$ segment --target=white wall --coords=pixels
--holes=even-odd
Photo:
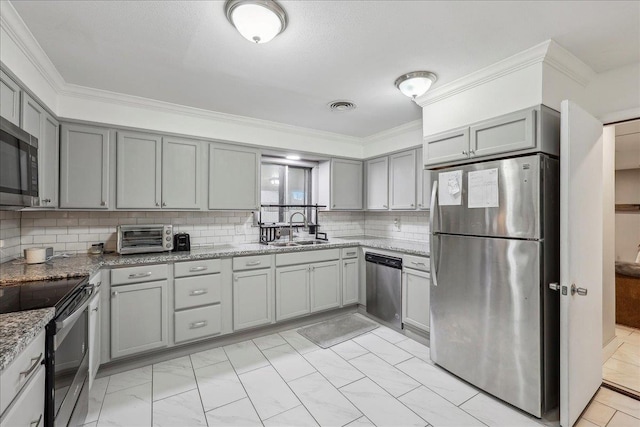
[[[590,84],[586,87],[586,102],[590,111],[604,123],[608,123],[636,118],[640,118],[640,63],[635,63],[624,67],[612,70],[596,75]]]
[[[0,263],[13,259],[19,256],[21,252],[20,241],[20,219],[21,215],[20,212],[14,211],[0,211]]]
[[[422,145],[423,137],[422,120],[418,120],[380,133],[364,139],[363,147],[363,158],[369,158],[386,154],[390,152],[414,147]],[[411,101],[407,97],[407,103]]]
[[[602,329],[603,339],[603,349],[615,336],[615,226],[616,228],[614,207],[615,201],[615,126],[606,126],[603,130],[603,260],[602,303],[603,325]]]

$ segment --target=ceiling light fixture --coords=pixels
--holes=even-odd
[[[266,43],[285,30],[287,23],[287,17],[286,13],[282,7],[272,0],[228,0],[225,4],[225,10],[226,16],[229,21],[240,33],[246,39],[257,44],[262,43]]]
[[[402,75],[395,80],[395,86],[405,95],[411,98],[415,101],[415,98],[420,96],[426,93],[434,82],[438,79],[434,73],[426,71],[415,71]]]
[[[286,159],[291,160],[299,160],[302,158],[298,155],[288,155],[287,154]]]

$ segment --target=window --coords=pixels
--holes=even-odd
[[[262,163],[261,172],[261,204],[298,205],[311,204],[311,168],[307,167],[277,164],[275,163]],[[282,223],[287,222],[292,214],[297,211],[304,213],[310,221],[310,209],[306,212],[302,209],[288,209],[281,208],[277,209],[263,209],[262,221],[266,223]],[[295,222],[300,222],[302,217],[297,217]]]

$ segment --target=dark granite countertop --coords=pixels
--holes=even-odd
[[[0,314],[0,371],[4,370],[15,358],[19,353],[27,347],[53,317],[55,313],[55,308],[46,308],[42,309],[10,313]]]
[[[640,263],[622,262],[615,262],[615,270],[617,274],[633,277],[640,278]]]

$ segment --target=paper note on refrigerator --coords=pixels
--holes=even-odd
[[[480,208],[499,207],[498,192],[498,168],[493,169],[470,172],[468,174],[468,208]]]
[[[438,197],[440,206],[455,205],[461,205],[462,199],[462,173],[461,169],[456,171],[444,172],[438,174]]]

